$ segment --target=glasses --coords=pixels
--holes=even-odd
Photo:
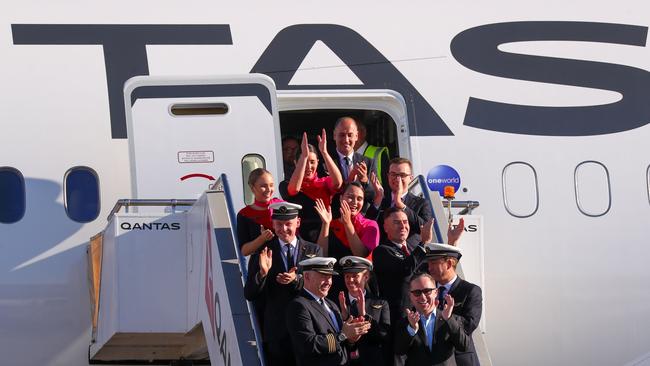
[[[429,296],[435,289],[431,288],[424,288],[426,289],[421,289],[411,290],[410,293],[416,297],[418,297],[422,295],[423,293],[425,296]]]
[[[395,178],[400,177],[398,178],[404,179],[411,176],[407,173],[399,173],[389,172],[389,177],[391,178]]]

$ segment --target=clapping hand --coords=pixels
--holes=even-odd
[[[426,244],[431,242],[433,238],[433,229],[434,219],[432,218],[428,220],[424,223],[424,224],[420,226],[420,231],[421,239],[422,243]]]
[[[384,189],[382,185],[381,185],[377,176],[375,172],[371,172],[370,179],[370,181],[375,192],[374,205],[378,207],[380,206],[382,201],[384,197]]]
[[[269,229],[267,229],[262,225],[260,225],[260,235],[264,242],[271,240],[274,236],[274,232]]]
[[[458,223],[454,228],[451,224],[448,229],[448,243],[451,245],[456,245],[457,242],[464,231],[465,223],[464,225],[464,220],[461,216]]]
[[[442,314],[443,319],[447,320],[451,317],[453,310],[455,302],[453,298],[450,294],[446,294],[444,297],[445,302]],[[438,302],[436,299],[436,306],[438,305],[437,302]]]
[[[260,252],[259,257],[259,274],[262,278],[266,276],[268,273],[272,265],[272,251],[270,248],[266,247]]]
[[[316,199],[315,202],[315,209],[319,216],[322,222],[327,224],[331,223],[332,219],[331,207],[325,207],[325,205],[322,199]]]
[[[288,272],[280,273],[276,276],[276,281],[281,284],[285,285],[291,283],[296,280],[296,272],[297,268],[296,267],[292,267]]]
[[[407,317],[409,324],[413,330],[417,333],[419,326],[420,314],[416,311],[411,311],[411,310],[407,308],[406,311]]]
[[[363,162],[355,163],[349,175],[348,180],[350,182],[357,180],[362,183],[367,183],[368,181],[367,167],[365,163],[366,162],[361,161]]]

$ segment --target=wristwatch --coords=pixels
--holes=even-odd
[[[347,336],[342,332],[338,334],[337,335],[337,339],[339,343],[342,343],[347,340]]]

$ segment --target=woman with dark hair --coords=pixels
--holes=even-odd
[[[273,198],[274,188],[274,182],[273,177],[270,172],[263,168],[256,168],[249,175],[248,184],[254,196],[254,203],[245,207],[238,212],[237,217],[237,232],[241,253],[245,256],[251,255],[259,250],[267,241],[271,240],[274,236],[272,229],[270,204],[283,201],[277,198]]]
[[[315,200],[321,200],[326,207],[330,206],[333,197],[341,186],[342,182],[342,175],[327,150],[326,134],[324,129],[318,139],[318,147],[330,176],[318,177],[317,170],[319,161],[316,149],[313,145],[308,144],[307,136],[304,132],[301,144],[301,152],[290,180],[283,181],[280,185],[280,192],[284,200],[302,205],[300,234],[302,238],[313,242],[317,241],[320,225],[320,218],[315,209]]]
[[[345,284],[344,291],[339,292],[338,297],[342,320],[358,317],[371,322],[370,331],[349,347],[349,366],[379,366],[392,364],[392,345],[390,341],[389,333],[391,326],[389,305],[385,300],[379,297],[371,290],[370,281],[372,277],[373,264],[367,259],[355,256],[346,256],[339,260],[338,267]]]
[[[331,209],[321,200],[316,200],[316,210],[321,219],[321,228],[317,243],[323,248],[323,255],[338,259],[351,255],[371,259],[372,251],[378,246],[379,238],[379,229],[376,221],[365,218],[361,212],[364,202],[364,191],[362,185],[355,181],[346,185],[340,197],[340,217],[333,221]]]

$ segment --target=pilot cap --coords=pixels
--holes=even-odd
[[[372,262],[364,258],[356,256],[345,256],[339,260],[339,264],[340,268],[343,273],[356,273],[361,272],[365,270],[372,270],[373,267]]]
[[[299,264],[300,267],[303,272],[309,271],[313,271],[318,272],[323,274],[338,275],[338,273],[334,270],[334,266],[336,262],[336,258],[326,257],[315,257],[300,261]]]
[[[302,206],[300,205],[288,202],[276,202],[269,205],[269,208],[272,209],[272,219],[279,220],[290,220],[298,216],[301,208],[302,210]]]
[[[425,245],[425,251],[426,259],[435,259],[445,257],[453,257],[459,260],[462,255],[460,248],[452,245],[446,244],[434,243],[430,243]]]

